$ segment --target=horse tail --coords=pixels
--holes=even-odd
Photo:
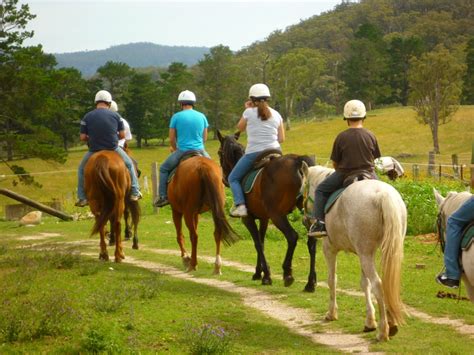
[[[218,187],[223,181],[212,174],[211,173],[211,169],[206,165],[202,165],[199,169],[199,173],[204,194],[204,200],[209,202],[216,230],[221,232],[222,238],[226,245],[231,245],[242,239],[233,229],[226,219],[224,207],[224,199],[221,192]]]
[[[406,229],[406,209],[401,197],[397,196],[387,190],[380,192],[380,206],[382,213],[382,221],[383,235],[381,247],[382,255],[382,286],[384,294],[384,300],[388,310],[396,324],[404,324],[404,311],[400,296],[401,282],[401,270],[403,255],[403,246]]]
[[[96,220],[91,233],[92,235],[98,233],[103,226],[108,222],[113,213],[118,213],[119,207],[119,193],[117,184],[110,174],[109,161],[107,157],[103,156],[99,156],[95,161],[95,165],[94,169],[96,173],[96,178],[93,184],[96,184],[96,188],[101,191],[102,199],[100,203],[102,207],[100,214]]]

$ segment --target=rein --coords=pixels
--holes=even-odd
[[[445,221],[445,217],[440,208],[440,211],[437,216],[437,220],[436,224],[437,224],[438,243],[440,244],[442,252],[444,253],[445,249],[445,242],[444,235],[445,231],[444,229]]]

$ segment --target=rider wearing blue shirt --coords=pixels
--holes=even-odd
[[[162,207],[168,204],[167,195],[167,183],[170,172],[177,167],[181,158],[189,151],[195,151],[199,152],[205,156],[209,157],[204,147],[204,143],[207,139],[207,134],[208,122],[206,116],[200,112],[194,110],[194,106],[196,98],[193,92],[187,90],[180,93],[177,100],[181,104],[182,110],[172,116],[169,128],[169,137],[172,153],[160,167],[159,192],[158,198],[153,204],[157,207]]]
[[[75,205],[81,208],[89,204],[84,189],[84,169],[89,158],[96,152],[102,150],[112,150],[117,152],[122,158],[131,175],[131,193],[130,200],[135,201],[141,198],[137,176],[131,160],[128,156],[118,145],[118,139],[124,137],[124,126],[118,114],[109,110],[112,99],[111,93],[101,89],[95,96],[96,109],[86,114],[81,121],[80,134],[80,139],[87,142],[89,149],[83,158],[78,169],[78,200]]]

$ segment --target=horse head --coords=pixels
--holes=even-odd
[[[220,146],[218,152],[220,162],[223,172],[223,181],[226,186],[229,186],[227,179],[228,176],[239,159],[244,155],[245,151],[244,147],[238,141],[239,135],[240,137],[240,132],[236,132],[234,135],[223,136],[219,130],[217,130],[217,136],[220,142]]]

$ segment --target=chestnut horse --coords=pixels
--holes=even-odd
[[[92,230],[91,235],[98,233],[100,234],[100,250],[99,259],[105,260],[109,260],[105,239],[105,229],[106,225],[110,220],[111,228],[114,230],[116,238],[115,249],[115,262],[120,262],[124,257],[121,241],[121,220],[124,214],[125,205],[130,193],[131,181],[130,175],[120,155],[113,151],[99,151],[91,156],[85,167],[85,189],[91,211],[95,217],[95,223]],[[138,209],[131,209],[132,214],[137,213]],[[136,216],[131,217],[136,219]]]
[[[214,237],[216,245],[216,254],[214,274],[221,274],[221,267],[222,263],[220,253],[221,239],[229,246],[240,239],[229,224],[225,215],[225,194],[221,170],[217,163],[208,158],[200,156],[194,156],[183,161],[179,164],[174,175],[168,185],[168,199],[172,208],[172,214],[177,236],[177,241],[181,251],[182,260],[188,272],[196,270],[197,262],[197,251],[198,237],[197,230],[199,214],[211,210],[214,222]],[[192,248],[191,257],[187,255],[182,229],[182,220],[183,216],[190,235]]]
[[[287,216],[297,205],[298,199],[298,207],[302,207],[302,198],[298,198],[301,193],[308,167],[314,165],[313,161],[309,157],[290,154],[270,160],[256,180],[252,191],[245,194],[247,207],[249,215],[241,219],[252,236],[257,253],[256,270],[252,280],[262,280],[262,285],[271,285],[272,281],[269,266],[264,255],[264,242],[269,220],[283,233],[287,241],[288,246],[283,265],[283,277],[285,286],[290,286],[294,281],[292,273],[292,259],[297,243],[298,235],[289,222]],[[224,175],[226,180],[232,169],[244,153],[244,147],[237,141],[239,133],[223,137],[219,131],[217,133],[220,143],[219,156]],[[261,220],[257,229],[256,219]]]

